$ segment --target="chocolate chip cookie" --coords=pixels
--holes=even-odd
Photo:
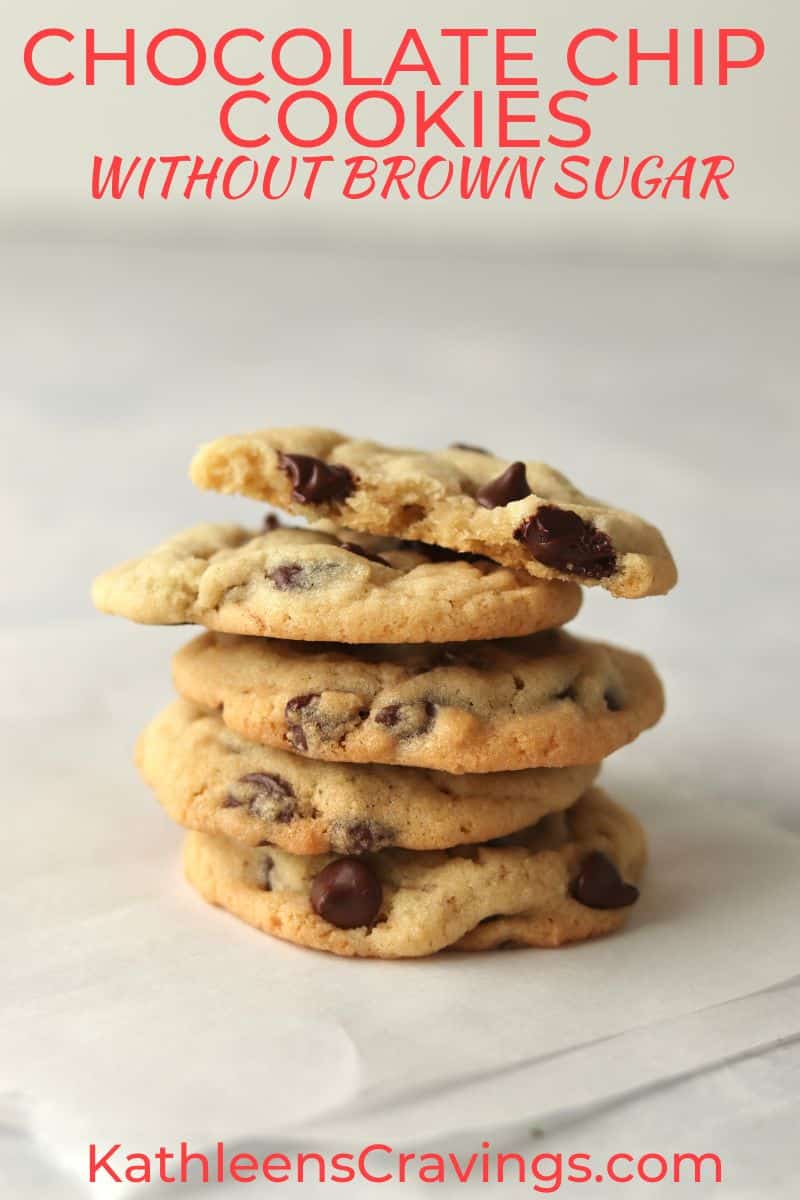
[[[196,623],[228,633],[351,643],[436,642],[523,635],[557,626],[573,618],[580,605],[581,592],[575,585],[536,579],[524,571],[508,569],[484,558],[404,545],[394,540],[271,525],[257,535],[235,525],[202,524],[174,536],[144,556],[107,571],[94,582],[93,603],[103,611],[148,624]]]
[[[136,756],[141,772],[172,819],[190,828],[252,845],[268,843],[295,855],[359,854],[389,846],[422,851],[501,837],[537,822],[544,815],[570,807],[593,780],[597,767],[499,772],[491,775],[452,775],[410,768],[322,763],[249,742],[227,729],[219,715],[207,713],[185,701],[177,701],[158,716],[140,736]]]
[[[322,429],[284,428],[222,438],[201,448],[192,462],[191,478],[201,488],[245,495],[315,519],[327,518],[354,530],[430,543],[464,553],[483,555],[510,568],[538,577],[602,586],[616,595],[632,598],[668,592],[677,580],[675,564],[660,532],[639,517],[587,497],[557,471],[539,462],[508,462],[476,447],[457,446],[434,454],[390,448]]]
[[[568,812],[543,818],[533,827],[498,844],[463,846],[442,852],[422,852],[388,849],[358,857],[300,857],[272,847],[251,847],[225,837],[190,832],[186,841],[184,862],[187,877],[205,898],[265,932],[294,943],[345,956],[395,958],[425,956],[446,948],[474,950],[510,945],[552,947],[612,932],[623,923],[639,893],[636,886],[645,862],[645,837],[636,819],[595,788],[584,795]]]
[[[393,763],[452,772],[494,772],[541,766],[559,767],[597,762],[655,723],[663,711],[663,694],[657,675],[645,658],[622,649],[553,631],[513,640],[440,645],[347,647],[207,634],[188,643],[173,659],[173,676],[179,693],[207,709],[218,709],[227,726],[249,739],[327,761]]]

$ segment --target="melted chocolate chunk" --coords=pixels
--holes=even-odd
[[[255,772],[243,776],[239,782],[251,785],[255,790],[248,801],[249,813],[262,819],[279,823],[289,823],[296,815],[295,793],[290,783],[277,774]]]
[[[273,513],[268,513],[264,518],[262,525],[262,532],[271,532],[281,527],[281,522],[278,516]]]
[[[458,442],[454,442],[450,444],[450,448],[467,451],[484,455],[491,455],[490,451],[482,447],[466,443]]]
[[[383,558],[379,555],[369,551],[359,544],[350,542],[340,542],[341,548],[349,552],[364,558],[374,563],[388,567],[390,564]]]
[[[268,891],[272,891],[271,877],[271,873],[274,866],[274,859],[268,854],[261,859],[260,868],[260,882],[263,890]]]
[[[335,840],[338,846],[341,842],[341,847],[344,853],[355,855],[376,851],[388,846],[392,845],[395,835],[394,831],[386,826],[374,821],[355,821],[348,823],[343,823],[341,828],[335,831]]]
[[[355,490],[355,482],[349,469],[343,466],[330,465],[315,457],[297,454],[283,454],[279,455],[279,467],[287,473],[292,485],[292,498],[302,503],[318,503],[343,500]]]
[[[624,706],[624,702],[619,690],[613,687],[609,687],[604,693],[604,700],[609,711],[613,712],[617,712],[622,710]]]
[[[464,561],[472,563],[484,561],[490,561],[485,556],[470,552],[461,552],[445,547],[416,540],[401,540],[400,544],[401,548],[410,550],[426,558],[431,562],[443,562]]]
[[[595,909],[616,909],[632,905],[639,898],[639,890],[633,885],[623,881],[614,863],[603,853],[596,851],[588,856],[582,864],[580,872],[571,885],[570,892],[573,898],[583,905]]]
[[[609,537],[574,512],[547,505],[539,508],[536,514],[526,519],[514,532],[515,539],[522,543],[538,561],[550,567],[585,578],[602,579],[612,575],[616,568],[616,556]]]
[[[395,703],[378,710],[374,718],[377,723],[391,729],[396,730],[395,737],[402,740],[423,735],[430,729],[435,719],[436,707],[431,701],[420,701],[416,702]]]
[[[479,505],[491,509],[505,506],[528,496],[532,493],[527,482],[525,465],[521,460],[511,464],[507,469],[494,479],[480,488],[476,494],[476,499]]]
[[[355,708],[356,700],[353,696],[353,707],[324,704],[319,693],[309,693],[294,697],[286,703],[284,713],[287,728],[286,733],[287,740],[296,749],[306,753],[310,739],[319,738],[325,743],[336,742],[342,744],[350,731],[355,728],[369,716],[369,709]]]
[[[294,697],[288,701],[285,707],[285,712],[287,719],[295,717],[316,700],[319,699],[319,693],[309,693]]]
[[[277,589],[282,591],[299,589],[303,586],[304,570],[301,564],[294,563],[282,565],[269,572],[267,576],[274,584]]]
[[[346,857],[332,862],[316,875],[311,885],[310,896],[313,909],[322,919],[339,928],[348,929],[372,925],[379,912],[382,900],[382,886],[371,869],[358,858]]]
[[[287,722],[287,739],[294,748],[305,753],[308,749],[308,744],[306,734],[300,722],[302,712],[315,701],[319,699],[319,693],[310,693],[294,697],[289,700],[285,707],[285,718]]]
[[[295,724],[287,727],[286,737],[291,746],[295,749],[301,752],[307,752],[308,748],[307,738],[302,726]]]

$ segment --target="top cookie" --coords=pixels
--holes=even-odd
[[[667,593],[678,579],[674,561],[659,531],[636,516],[588,498],[557,471],[539,462],[509,463],[477,448],[456,446],[435,454],[388,448],[365,440],[351,440],[334,431],[298,427],[269,430],[221,438],[201,448],[193,460],[190,477],[199,487],[261,499],[314,520],[326,518],[358,531],[417,540],[487,557],[510,568],[524,570],[536,576],[602,586],[616,595],[631,598]]]
[[[95,581],[92,593],[95,605],[103,611],[148,624],[198,623],[220,632],[300,640],[352,643],[443,642],[518,636],[558,626],[571,619],[580,607],[581,593],[577,586],[540,580],[486,560],[463,557],[432,547],[408,547],[393,540],[343,533],[341,538],[323,531],[270,526],[258,535],[233,525],[199,525],[167,540],[149,553],[107,571]]]

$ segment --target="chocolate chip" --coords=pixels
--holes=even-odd
[[[268,854],[263,856],[260,863],[260,883],[263,890],[268,891],[272,891],[271,874],[274,864],[274,859]]]
[[[485,556],[470,552],[461,552],[445,547],[416,540],[401,540],[400,548],[409,550],[435,563],[444,562],[464,561],[472,563],[484,561],[488,561]]]
[[[505,506],[515,501],[523,499],[532,493],[527,483],[525,463],[518,461],[511,464],[507,469],[494,479],[480,488],[476,494],[476,500],[480,506],[491,509]]]
[[[393,844],[395,837],[395,831],[378,822],[370,821],[338,822],[331,831],[331,842],[341,852],[351,855],[373,852]]]
[[[280,776],[276,774],[260,772],[254,772],[241,777],[240,782],[257,784],[263,791],[284,797],[294,797],[295,794],[291,784]]]
[[[313,910],[327,922],[339,928],[348,929],[372,925],[379,912],[382,900],[382,886],[371,869],[358,858],[347,857],[333,861],[318,873],[311,884],[310,897]]]
[[[294,563],[282,565],[269,572],[267,576],[274,584],[277,589],[282,591],[300,589],[303,585],[304,574],[302,565]]]
[[[609,687],[604,693],[604,700],[609,711],[613,712],[617,712],[622,710],[624,706],[623,698],[617,688]]]
[[[322,696],[318,693],[308,693],[293,697],[286,703],[284,711],[287,741],[296,749],[306,753],[310,742],[318,738],[324,743],[338,742],[341,746],[350,732],[359,726],[369,715],[369,710],[360,706],[363,702],[360,696],[333,692]]]
[[[385,706],[376,713],[374,718],[377,723],[391,729],[396,730],[395,737],[403,739],[421,736],[429,730],[434,721],[437,707],[430,701],[418,701],[416,702],[395,703]]]
[[[574,701],[578,698],[574,684],[569,684],[557,693],[554,698],[557,700],[565,700]]]
[[[594,909],[616,909],[632,905],[639,898],[639,890],[633,885],[623,881],[614,863],[602,852],[594,851],[583,861],[580,872],[573,882],[570,889],[571,894],[579,903]]]
[[[526,519],[514,532],[515,539],[524,544],[534,557],[544,565],[585,578],[602,579],[612,575],[616,568],[616,557],[610,539],[590,522],[584,520],[574,512],[547,505],[539,508],[535,515]]]
[[[340,542],[341,548],[349,552],[364,558],[374,563],[388,567],[390,564],[383,558],[379,555],[369,551],[359,544],[350,542]]]
[[[278,516],[273,513],[268,513],[264,518],[262,525],[262,532],[271,532],[281,527],[281,522]]]
[[[398,723],[401,705],[399,704],[392,704],[378,711],[375,716],[375,721],[380,724],[388,727],[392,727]]]
[[[288,742],[298,751],[305,752],[308,750],[308,742],[304,731],[300,725],[294,724],[287,727],[286,737]]]
[[[301,713],[315,701],[319,699],[319,693],[310,693],[294,697],[285,704],[285,718],[287,722],[287,739],[294,748],[305,753],[308,749],[308,744],[306,734],[299,720]]]
[[[462,450],[484,455],[490,455],[491,452],[482,447],[460,442],[454,442],[450,444],[450,449],[455,449]]]
[[[244,802],[233,795],[229,794],[222,803],[221,808],[232,808],[241,807]]]
[[[286,703],[285,712],[287,719],[295,717],[303,710],[319,698],[320,693],[308,693],[293,697]]]
[[[255,772],[243,776],[239,782],[251,785],[255,788],[255,793],[250,798],[248,804],[250,813],[264,820],[285,824],[290,822],[296,815],[295,793],[290,783],[277,774]]]
[[[344,466],[330,465],[315,457],[298,454],[281,454],[279,456],[279,465],[287,474],[292,484],[292,498],[302,503],[317,503],[343,500],[355,490],[355,483],[351,472]]]

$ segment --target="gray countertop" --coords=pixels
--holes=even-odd
[[[798,562],[796,548],[800,269],[793,265],[632,258],[482,257],[470,251],[444,258],[402,245],[177,244],[77,242],[27,236],[5,241],[0,282],[3,430],[1,491],[5,513],[4,629],[66,631],[89,620],[86,582],[96,571],[194,520],[243,517],[247,502],[195,494],[185,474],[194,445],[221,432],[273,424],[325,424],[388,440],[434,446],[457,439],[555,463],[585,488],[646,515],[664,529],[682,571],[681,585],[669,599],[629,605],[592,593],[577,627],[645,649],[663,671],[671,701],[676,780],[692,777],[721,799],[751,806],[794,838],[798,835],[796,704]],[[725,1196],[793,1196],[794,1133],[800,1108],[800,1052],[795,1042],[629,1097],[590,1113],[571,1112],[545,1131],[546,1150],[714,1149],[727,1163]],[[82,1195],[18,1128],[0,1134],[0,1181],[15,1198]],[[156,679],[164,648],[141,642]],[[503,1148],[518,1145],[523,1131],[506,1129]]]

